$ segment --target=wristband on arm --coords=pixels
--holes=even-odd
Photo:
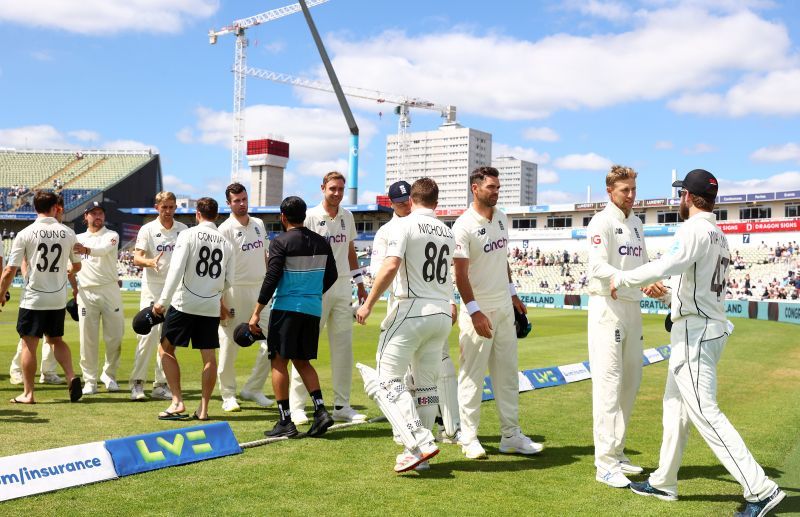
[[[356,284],[363,284],[363,280],[362,271],[361,269],[350,270],[351,277]]]
[[[514,282],[509,282],[508,287],[509,292],[512,297],[517,295],[517,292],[514,284],[512,283]]]
[[[475,313],[480,311],[480,307],[478,306],[477,302],[473,300],[473,301],[467,303],[466,306],[467,311],[470,316],[474,314]]]

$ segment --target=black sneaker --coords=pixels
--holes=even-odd
[[[784,499],[785,493],[777,487],[774,492],[764,500],[753,503],[748,502],[743,512],[735,512],[735,517],[761,517],[766,515]]]
[[[647,481],[642,482],[630,482],[629,488],[636,494],[644,496],[652,496],[664,501],[677,501],[678,499],[677,495],[671,494],[654,487]]]
[[[308,436],[315,437],[322,435],[333,425],[334,421],[330,414],[323,407],[314,412],[314,420],[307,434]]]
[[[264,435],[269,438],[274,437],[293,437],[299,434],[297,429],[294,423],[290,421],[283,423],[279,421],[275,425],[272,430],[264,432]]]

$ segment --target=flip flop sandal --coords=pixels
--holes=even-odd
[[[198,414],[198,413],[199,410],[194,412],[191,418],[192,420],[205,421],[209,421],[209,419],[208,417],[204,418],[200,418]]]
[[[168,407],[168,409],[158,414],[158,419],[168,421],[179,421],[188,420],[192,417],[181,412],[170,411]]]
[[[35,401],[29,402],[25,402],[17,399],[19,398],[16,397],[9,400],[9,402],[13,404],[19,404],[28,405],[35,404]]]

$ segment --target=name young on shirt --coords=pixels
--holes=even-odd
[[[31,232],[33,236],[38,239],[47,239],[66,238],[67,234],[66,230],[35,230]]]

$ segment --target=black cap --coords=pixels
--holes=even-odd
[[[388,194],[389,199],[393,202],[397,202],[398,203],[407,201],[409,199],[411,187],[409,183],[405,181],[401,180],[394,183],[389,187]]]
[[[518,338],[525,338],[530,332],[532,328],[531,324],[528,320],[526,315],[522,313],[515,310],[515,327],[516,333]]]
[[[248,347],[257,341],[265,339],[264,335],[260,333],[256,334],[252,333],[249,328],[249,324],[245,322],[246,323],[241,323],[235,327],[233,334],[234,341],[241,347]]]
[[[684,179],[672,183],[673,187],[681,188],[686,190],[692,194],[700,196],[704,198],[716,198],[718,190],[718,183],[713,174],[703,169],[694,169],[688,173]]]
[[[148,335],[154,326],[164,322],[165,318],[152,312],[152,304],[151,306],[141,309],[134,317],[132,321],[132,327],[135,333],[141,335]]]
[[[75,299],[71,297],[68,301],[66,305],[66,310],[74,321],[78,321],[79,319],[78,305]]]
[[[94,209],[97,208],[101,209],[105,214],[105,209],[101,203],[97,201],[90,202],[92,203],[87,204],[84,210],[84,215],[88,213]]]

